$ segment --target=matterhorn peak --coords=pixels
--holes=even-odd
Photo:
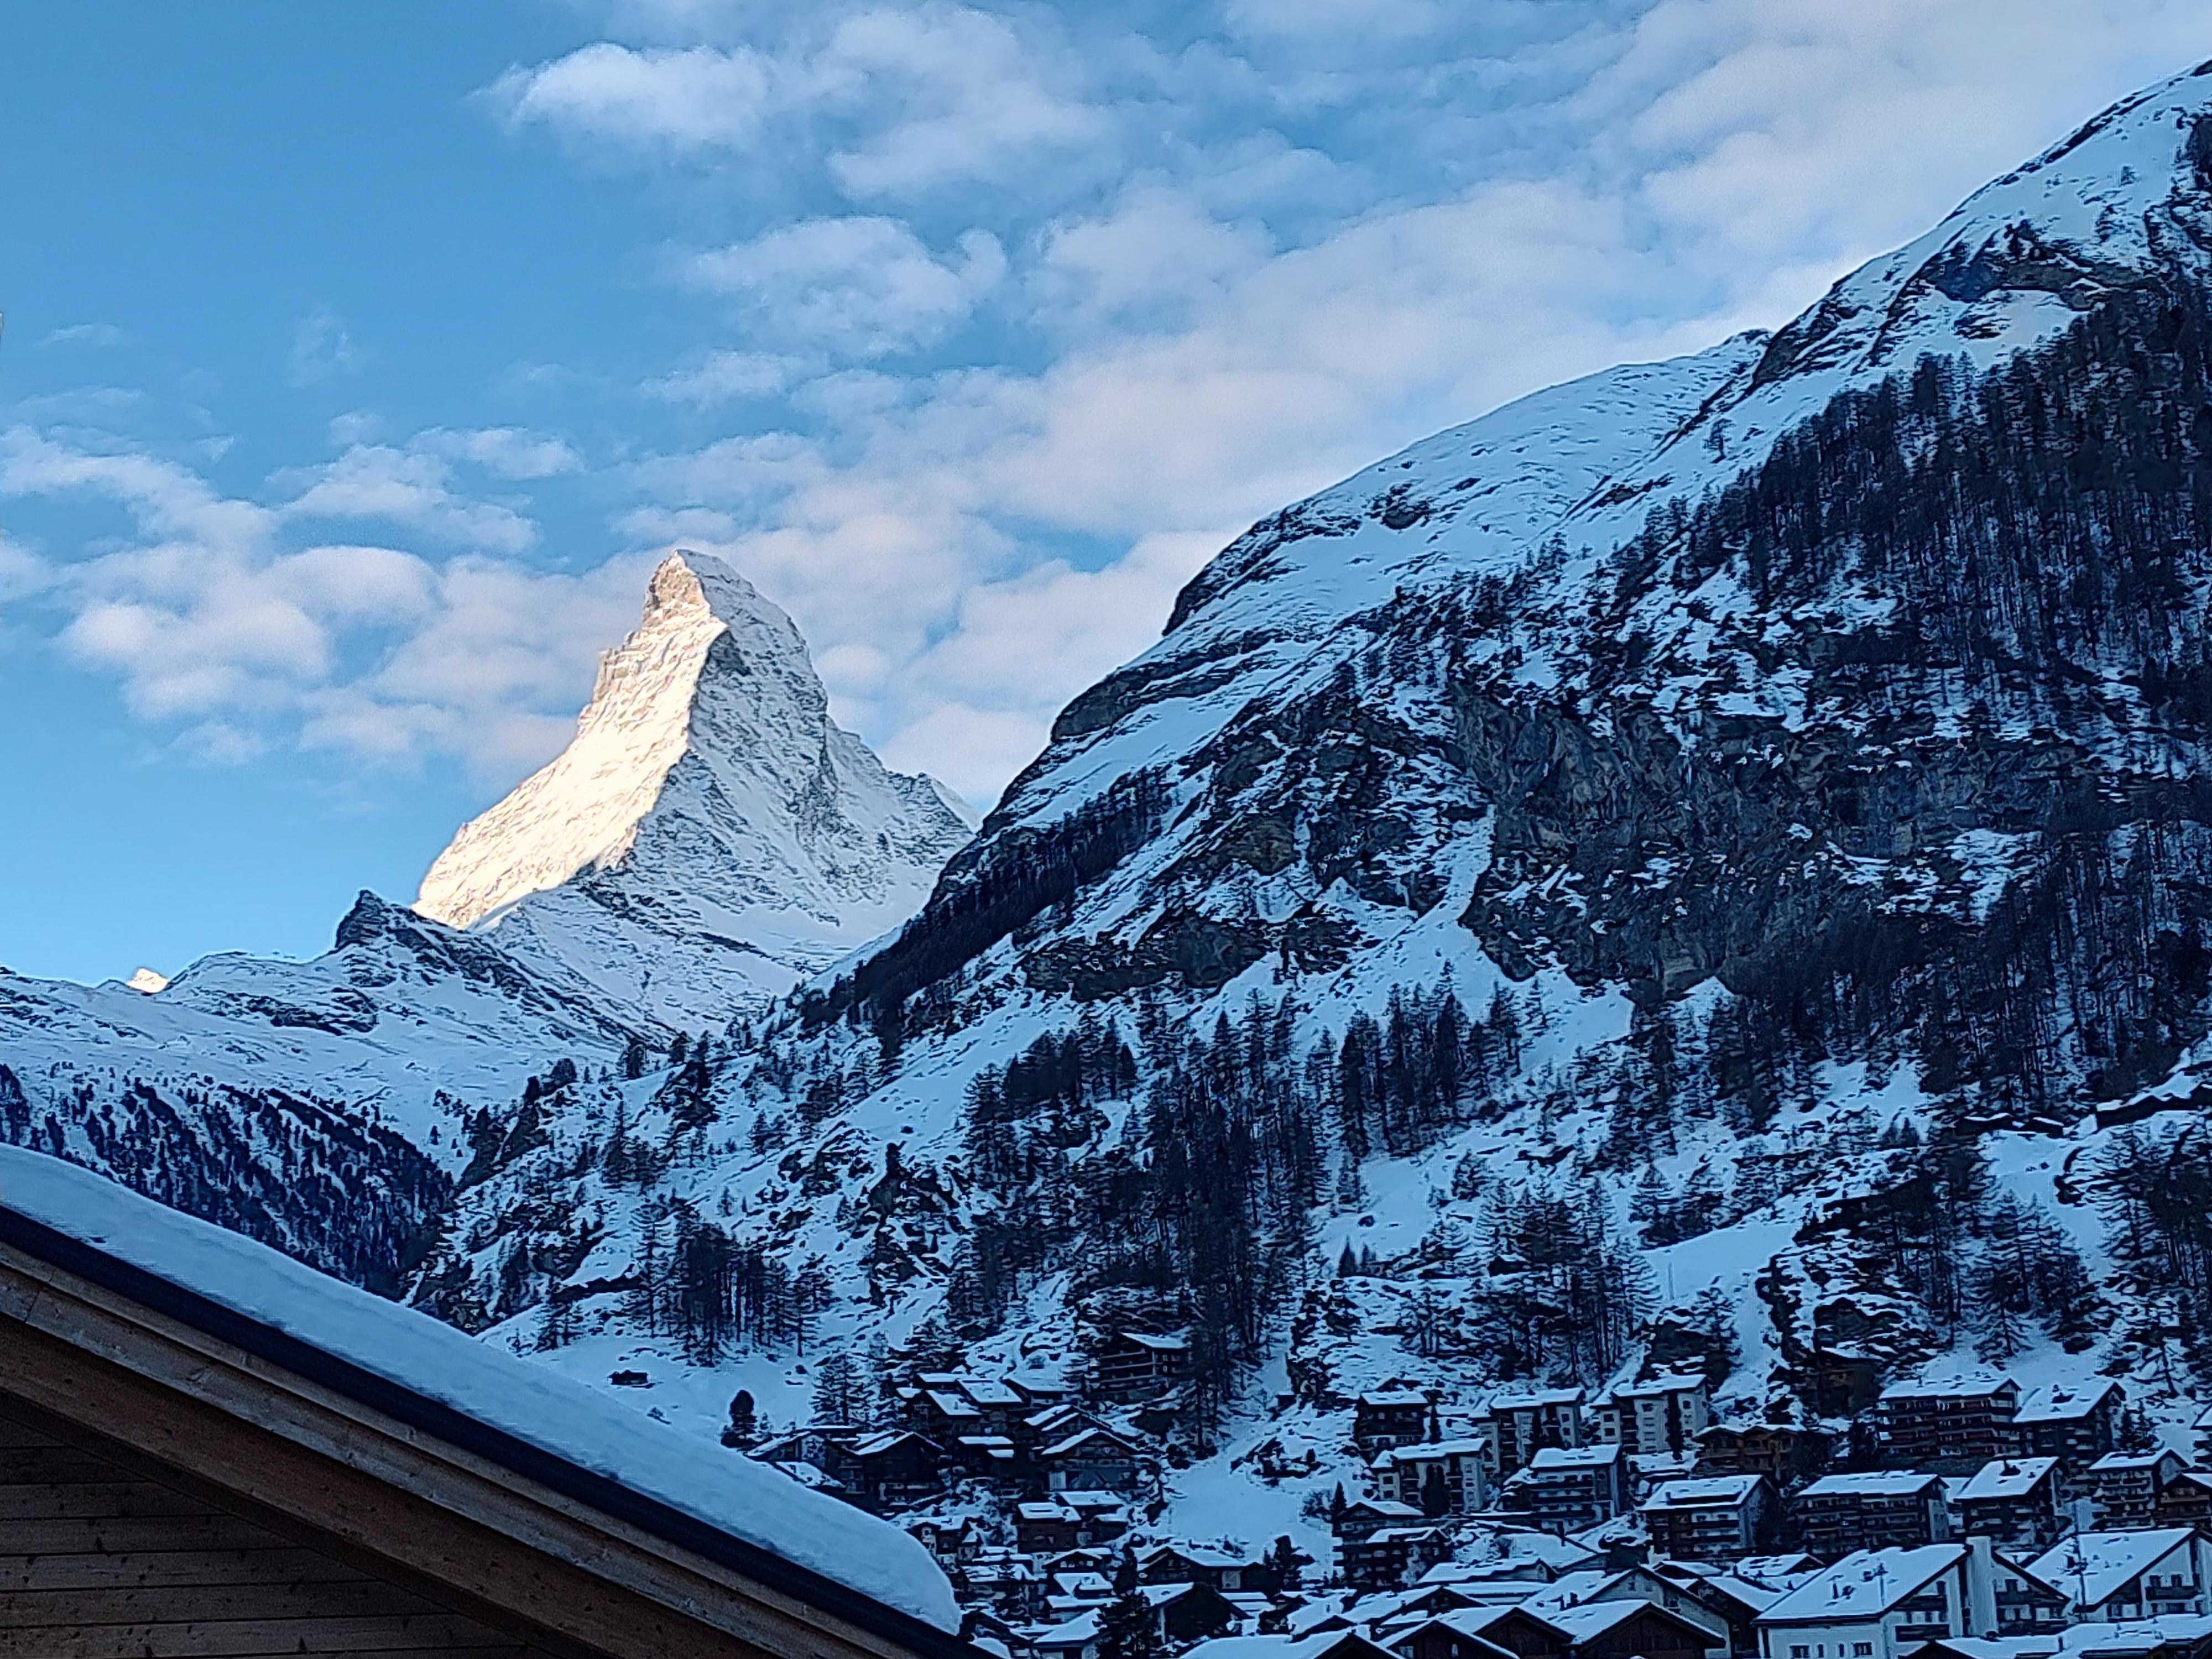
[[[943,862],[969,830],[932,780],[890,774],[860,739],[836,726],[802,635],[789,617],[723,561],[678,550],[652,573],[639,627],[601,659],[592,697],[563,752],[461,830],[426,874],[414,908],[455,927],[495,927],[510,951],[548,952],[673,1024],[750,1006],[902,921],[921,904]],[[665,959],[674,941],[684,941],[681,963]]]

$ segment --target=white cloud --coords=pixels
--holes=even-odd
[[[741,302],[740,316],[749,334],[773,336],[850,358],[869,358],[934,343],[966,316],[1005,274],[1006,255],[996,239],[981,229],[963,233],[952,257],[940,261],[906,225],[889,218],[872,216],[811,219],[781,227],[749,241],[695,254],[685,262],[684,273],[693,285]]]
[[[295,492],[281,508],[285,519],[379,520],[419,528],[447,541],[509,553],[526,551],[537,539],[537,526],[507,505],[467,497],[451,489],[451,465],[441,454],[357,443],[329,464],[278,474],[277,485]]]
[[[185,750],[217,763],[252,759],[283,743],[406,764],[438,754],[460,757],[489,782],[503,784],[556,749],[587,686],[596,651],[633,623],[646,566],[630,556],[580,574],[548,572],[476,551],[444,562],[378,544],[287,543],[297,520],[319,516],[384,518],[496,550],[516,539],[507,508],[461,497],[447,484],[441,456],[357,446],[329,467],[276,480],[280,489],[306,485],[277,507],[227,496],[176,460],[134,451],[94,452],[18,427],[0,436],[0,495],[91,495],[122,507],[137,531],[126,544],[64,563],[42,559],[0,540],[0,602],[20,601],[56,618],[54,641],[76,663],[114,677],[134,714],[172,727]],[[468,451],[471,434],[430,434],[434,444]],[[517,453],[502,439],[488,448],[507,460]]]
[[[757,133],[771,91],[771,66],[757,53],[708,47],[635,49],[603,40],[535,68],[511,67],[484,94],[512,126],[539,122],[586,137],[665,147],[678,151],[742,147]]]
[[[105,349],[118,347],[127,343],[129,338],[125,331],[114,325],[102,322],[85,322],[53,328],[39,343],[45,346],[69,344]]]
[[[1055,191],[1084,179],[1110,175],[1116,165],[1115,115],[1084,95],[1084,60],[1057,39],[1025,40],[1009,20],[968,7],[927,5],[912,9],[874,8],[844,21],[812,69],[815,79],[835,96],[867,100],[873,130],[836,149],[829,159],[831,174],[854,200],[904,199],[954,185],[983,182],[1028,189],[1048,182]]]
[[[583,470],[583,457],[562,438],[514,427],[497,427],[468,429],[430,428],[410,441],[410,450],[471,464],[499,477],[518,481],[540,479]]]
[[[803,370],[804,361],[789,356],[717,349],[690,365],[647,380],[641,389],[648,397],[706,408],[740,399],[767,398],[786,390]]]
[[[1085,61],[1035,12],[1023,23],[969,6],[929,3],[868,6],[827,15],[826,33],[785,40],[770,51],[744,44],[636,46],[603,40],[537,66],[511,66],[482,94],[512,128],[539,123],[577,138],[664,156],[701,158],[727,152],[815,150],[831,179],[854,201],[902,200],[956,184],[988,183],[1025,192],[1111,173],[1116,114],[1086,94]],[[700,4],[632,7],[629,20],[656,33],[722,36],[742,21],[734,9]]]
[[[343,319],[326,307],[310,314],[296,325],[287,361],[286,380],[295,386],[310,386],[350,373],[360,366],[365,356],[356,345]]]

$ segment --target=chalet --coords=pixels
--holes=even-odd
[[[2033,1389],[2023,1395],[2012,1418],[2008,1454],[2022,1458],[2049,1457],[2057,1459],[2065,1470],[2078,1472],[2116,1449],[2118,1421],[2126,1395],[2119,1383],[2109,1378],[2095,1378],[2085,1382],[2054,1384]]]
[[[1586,1440],[1583,1407],[1585,1396],[1580,1388],[1500,1393],[1492,1397],[1488,1407],[1496,1444],[1497,1472],[1503,1477],[1526,1467],[1540,1449],[1551,1448],[1579,1449]]]
[[[1761,1545],[1776,1500],[1772,1486],[1763,1474],[1739,1474],[1665,1482],[1656,1486],[1638,1510],[1656,1553],[1683,1560],[1730,1561],[1752,1553]]]
[[[1361,1538],[1381,1528],[1418,1524],[1425,1519],[1419,1507],[1390,1500],[1362,1499],[1352,1503],[1332,1518],[1332,1529],[1340,1540]]]
[[[1601,1603],[1649,1603],[1663,1608],[1704,1629],[1708,1648],[1718,1648],[1729,1638],[1731,1620],[1707,1601],[1690,1593],[1689,1585],[1650,1566],[1638,1565],[1618,1568],[1589,1567],[1571,1571],[1522,1600],[1519,1605],[1550,1618],[1559,1611]]]
[[[1435,1404],[1430,1395],[1408,1389],[1362,1394],[1356,1401],[1353,1440],[1363,1456],[1372,1457],[1377,1451],[1429,1439],[1435,1418]]]
[[[1600,1601],[1545,1612],[1544,1618],[1568,1637],[1567,1659],[1705,1659],[1714,1634],[1705,1627],[1649,1601]]]
[[[923,1545],[939,1564],[949,1568],[961,1559],[973,1556],[981,1543],[981,1534],[975,1516],[918,1516],[903,1520],[902,1528]]]
[[[2173,1474],[2160,1492],[2157,1498],[2155,1524],[2161,1527],[2195,1525],[2212,1533],[2212,1475],[2196,1469],[2184,1469]]]
[[[1371,1488],[1377,1498],[1426,1508],[1435,1480],[1440,1480],[1446,1500],[1444,1513],[1468,1514],[1486,1508],[1489,1499],[1486,1468],[1492,1448],[1486,1439],[1464,1438],[1438,1441],[1423,1441],[1395,1446],[1377,1453],[1370,1467]]]
[[[1147,1583],[1201,1583],[1224,1593],[1271,1589],[1272,1574],[1264,1563],[1251,1561],[1223,1551],[1194,1546],[1160,1544],[1138,1554],[1139,1581]]]
[[[1762,1474],[1779,1490],[1816,1468],[1826,1457],[1826,1437],[1805,1429],[1786,1425],[1743,1422],[1711,1424],[1693,1437],[1698,1455],[1694,1473],[1699,1476]]]
[[[956,1437],[950,1447],[951,1456],[963,1472],[990,1482],[995,1488],[1005,1489],[1020,1486],[1029,1478],[1018,1447],[1011,1437],[997,1434],[970,1434]]]
[[[2081,1476],[2081,1491],[2091,1500],[2098,1526],[2111,1530],[2150,1527],[2156,1523],[2159,1497],[2185,1468],[2181,1457],[2169,1450],[2139,1453],[2115,1452],[2094,1461]]]
[[[1537,1450],[1528,1463],[1506,1481],[1505,1496],[1508,1507],[1524,1510],[1538,1528],[1562,1534],[1582,1530],[1625,1513],[1630,1502],[1627,1457],[1619,1444],[1572,1448],[1547,1447]]]
[[[1967,1474],[2011,1448],[2014,1419],[2023,1396],[2018,1384],[2008,1377],[1971,1376],[1894,1383],[1884,1389],[1875,1406],[1875,1427],[1886,1468]]]
[[[838,1449],[830,1470],[857,1502],[878,1510],[895,1510],[922,1500],[941,1490],[943,1451],[936,1443],[910,1431],[890,1430],[865,1435]]]
[[[2061,1532],[2065,1492],[2059,1460],[2053,1456],[1999,1459],[1985,1465],[1951,1497],[1950,1504],[1962,1534],[1987,1536],[1999,1545],[2024,1548],[2045,1547],[2056,1540]]]
[[[1515,1659],[1565,1659],[1572,1646],[1572,1637],[1545,1615],[1516,1604],[1466,1609],[1438,1616],[1388,1644],[1401,1659],[1496,1659],[1499,1654],[1515,1655]]]
[[[1708,1388],[1703,1376],[1669,1376],[1649,1382],[1620,1386],[1600,1396],[1592,1408],[1597,1442],[1620,1444],[1632,1456],[1677,1455],[1693,1447],[1697,1437],[1711,1422]]]
[[[2028,1565],[2035,1577],[2070,1595],[2075,1620],[2105,1624],[2172,1614],[2203,1614],[2208,1612],[2207,1589],[2212,1583],[2212,1541],[2192,1528],[2087,1532],[2067,1538]]]
[[[1429,1523],[1400,1524],[1378,1528],[1358,1536],[1340,1536],[1338,1547],[1338,1570],[1346,1584],[1361,1590],[1392,1589],[1412,1583],[1431,1568],[1451,1559],[1452,1534],[1447,1527]]]
[[[2192,1421],[2192,1431],[2196,1452],[2196,1467],[2212,1468],[2212,1406],[2208,1406],[2197,1413]]]
[[[1129,1493],[1136,1490],[1139,1470],[1138,1449],[1128,1441],[1108,1429],[1094,1427],[1083,1429],[1067,1438],[1039,1449],[1036,1455],[1049,1491],[1086,1489]]]
[[[1043,1612],[1043,1585],[1036,1565],[1015,1550],[985,1545],[953,1568],[953,1578],[963,1607],[987,1608],[1000,1618],[1024,1625],[1033,1621]]]
[[[1389,1639],[1386,1646],[1401,1659],[1518,1659],[1516,1651],[1464,1626],[1487,1623],[1502,1610],[1495,1607],[1467,1610],[1476,1616],[1455,1621],[1455,1614],[1441,1614]]]
[[[962,1395],[981,1413],[988,1432],[1001,1434],[1007,1433],[1013,1424],[1032,1410],[1032,1395],[1012,1379],[980,1376],[962,1376],[959,1385]]]
[[[1796,1493],[1793,1506],[1804,1547],[1832,1561],[1853,1552],[1917,1547],[1948,1542],[1952,1534],[1942,1477],[1905,1472],[1863,1472],[1829,1475],[1810,1484]]]
[[[1916,1547],[1858,1550],[1783,1595],[1759,1617],[1763,1659],[1894,1659],[1921,1643],[1937,1639],[1988,1637],[1996,1628],[1990,1553],[1985,1545],[1938,1544]]]
[[[0,1569],[8,1581],[6,1647],[23,1655],[462,1652],[580,1659],[708,1655],[971,1659],[945,1575],[913,1537],[541,1367],[55,1160],[0,1147]]]
[[[1057,1555],[1108,1543],[1121,1538],[1127,1529],[1129,1515],[1120,1494],[1069,1490],[1042,1501],[1019,1503],[1013,1507],[1017,1547],[1026,1555]]]
[[[1994,1597],[1997,1634],[2002,1638],[2048,1635],[2064,1630],[2069,1625],[2070,1594],[2038,1577],[2027,1559],[2000,1550],[1993,1558]]]
[[[1759,1650],[1756,1618],[1784,1592],[1765,1582],[1755,1582],[1730,1571],[1712,1571],[1663,1561],[1655,1564],[1653,1572],[1674,1583],[1678,1594],[1662,1604],[1725,1634],[1728,1656],[1755,1656]]]
[[[1191,1376],[1188,1341],[1183,1337],[1124,1330],[1107,1336],[1092,1354],[1093,1390],[1103,1398],[1124,1401],[1147,1399],[1182,1385]]]
[[[1139,1592],[1149,1606],[1154,1620],[1153,1641],[1155,1647],[1178,1650],[1237,1629],[1239,1620],[1238,1610],[1218,1592],[1194,1583],[1140,1586]],[[1041,1659],[1099,1659],[1102,1630],[1100,1610],[1093,1609],[1080,1613],[1036,1636],[1033,1644]]]
[[[979,1435],[992,1431],[984,1411],[953,1384],[951,1379],[945,1379],[946,1386],[936,1388],[917,1387],[899,1390],[905,1420],[914,1430],[940,1443],[951,1443],[964,1435]]]
[[[825,1473],[849,1443],[870,1432],[863,1426],[826,1422],[805,1426],[756,1444],[746,1455],[759,1462],[773,1464],[788,1472],[805,1467]]]

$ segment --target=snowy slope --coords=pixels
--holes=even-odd
[[[489,933],[510,954],[552,971],[576,973],[653,1019],[695,1030],[760,1007],[820,967],[886,932],[919,908],[945,857],[966,838],[970,827],[948,793],[927,778],[890,774],[860,741],[830,720],[826,694],[791,619],[719,560],[677,553],[653,573],[640,629],[603,659],[594,692],[568,749],[458,834],[427,872],[415,908],[427,917]]]
[[[2029,1381],[2142,1364],[2127,1329],[2142,1291],[2098,1211],[2115,1134],[2092,1110],[2205,1052],[2188,943],[2154,946],[2183,964],[2159,1009],[2130,1006],[2136,927],[2203,940],[2203,836],[2161,789],[2204,760],[2185,707],[2150,700],[2202,644],[2185,632],[2152,663],[2107,639],[2038,669],[1915,656],[1911,629],[2004,619],[1903,613],[1904,587],[1844,558],[1832,584],[1768,591],[1741,564],[1692,568],[1663,533],[1648,570],[1626,555],[1657,509],[1697,503],[1768,461],[1785,433],[1934,355],[1961,362],[1960,386],[2095,316],[2200,292],[2212,246],[2212,76],[2165,82],[1975,196],[1923,238],[1853,273],[1789,328],[1553,388],[1415,446],[1252,527],[1189,585],[1161,642],[1081,696],[901,938],[821,983],[682,1087],[672,1073],[578,1097],[542,1148],[469,1188],[427,1296],[450,1307],[504,1308],[497,1334],[586,1373],[643,1366],[671,1418],[708,1431],[738,1381],[781,1422],[806,1413],[809,1371],[786,1339],[741,1342],[709,1365],[605,1293],[672,1224],[712,1224],[837,1286],[812,1342],[897,1352],[930,1318],[961,1321],[975,1364],[1052,1373],[1071,1363],[1079,1327],[1132,1303],[1103,1265],[1151,1221],[1136,1168],[1158,1164],[1145,1097],[1226,1014],[1237,1033],[1285,1032],[1270,1085],[1320,1124],[1321,1197],[1218,1450],[1168,1474],[1163,1535],[1322,1538],[1304,1501],[1360,1479],[1346,1450],[1350,1394],[1409,1374],[1469,1401],[1512,1374],[1601,1382],[1651,1363],[1717,1364],[1730,1411],[1805,1414],[1805,1356],[1843,1329],[1900,1371],[1991,1339],[1944,1289],[1990,1248],[1972,1237],[1885,1267],[1855,1218],[1890,1203],[1923,1216],[1983,1180],[2030,1203],[2040,1250],[2086,1261],[2106,1304],[2063,1341],[2036,1333],[2011,1361]],[[1339,1054],[1358,1021],[1447,987],[1467,1017],[1511,1032],[1437,1121],[1346,1145]],[[1138,1087],[1020,1125],[1034,1186],[986,1177],[968,1104],[978,1077],[1088,1018],[1139,1050]],[[1526,1344],[1499,1310],[1536,1322],[1553,1286],[1498,1243],[1547,1205],[1603,1233],[1644,1319],[1626,1346]],[[998,1219],[1041,1233],[1088,1202],[1091,1181],[1124,1207],[1015,1269],[994,1312],[976,1316],[980,1243]],[[599,1166],[616,1127],[658,1150],[645,1177]],[[2014,1039],[2039,1043],[2033,1091],[1975,1046]],[[552,1169],[580,1170],[560,1214],[532,1200]],[[2154,1403],[2170,1424],[2191,1412],[2185,1382]],[[2089,905],[2093,948],[2053,929]],[[1851,951],[1911,941],[1868,970]],[[1833,1003],[1874,1024],[1824,1028]],[[544,1297],[568,1291],[552,1337]]]

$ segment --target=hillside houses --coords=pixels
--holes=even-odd
[[[1593,1407],[1596,1440],[1621,1445],[1629,1455],[1641,1456],[1680,1455],[1697,1449],[1697,1437],[1710,1424],[1710,1404],[1706,1382],[1700,1376],[1668,1376],[1647,1382],[1620,1385],[1599,1396]]]
[[[2024,1395],[2011,1419],[2008,1453],[2017,1457],[2051,1457],[2068,1468],[2081,1469],[2117,1448],[2124,1390],[2110,1378],[2094,1378],[2086,1382],[2045,1385]]]
[[[2023,1396],[2019,1385],[2006,1376],[1969,1376],[1895,1382],[1884,1389],[1875,1405],[1874,1425],[1886,1467],[1967,1474],[2012,1449],[2014,1418]]]
[[[1950,1541],[1949,1512],[1942,1477],[1907,1470],[1835,1474],[1810,1483],[1796,1495],[1795,1508],[1801,1540],[1812,1553],[1832,1560],[1857,1549],[1921,1547]]]
[[[2030,1563],[2028,1570],[2045,1583],[2072,1595],[2075,1613],[2084,1620],[2105,1623],[2174,1614],[2204,1614],[2212,1609],[2206,1597],[2212,1584],[2212,1540],[2193,1528],[2088,1532],[2065,1540]]]
[[[1775,1505],[1774,1487],[1764,1474],[1739,1474],[1670,1481],[1657,1485],[1638,1510],[1655,1553],[1679,1560],[1705,1562],[1733,1561],[1756,1552],[1770,1531]]]
[[[1986,1465],[1950,1498],[1950,1504],[1963,1535],[1985,1535],[2002,1546],[2041,1547],[2056,1540],[2063,1527],[2062,1510],[2067,1490],[2058,1460],[2054,1457],[1997,1459]]]
[[[1362,1455],[1370,1457],[1380,1451],[1441,1437],[1435,1432],[1438,1424],[1434,1395],[1407,1387],[1363,1394],[1356,1399],[1352,1438]]]
[[[2167,1449],[2138,1453],[2114,1452],[2094,1462],[2081,1477],[2082,1490],[2092,1504],[2098,1526],[2113,1529],[2152,1528],[2159,1523],[2160,1501],[2168,1486],[2183,1474],[2185,1467],[2179,1455]]]
[[[1180,1334],[1162,1334],[1133,1330],[1111,1333],[1091,1354],[1092,1390],[1102,1400],[1120,1402],[1149,1400],[1182,1387],[1190,1377],[1190,1358],[1188,1340]]]
[[[1542,1448],[1505,1482],[1504,1502],[1510,1511],[1524,1511],[1536,1528],[1565,1534],[1594,1527],[1624,1513],[1629,1508],[1631,1484],[1626,1455],[1618,1443],[1593,1446]]]
[[[1897,1659],[1929,1640],[1979,1638],[1995,1632],[1994,1560],[1986,1545],[1944,1544],[1856,1551],[1782,1596],[1762,1613],[1759,1621],[1762,1659]]]
[[[1246,1659],[1328,1648],[1354,1659],[2212,1659],[2211,1480],[2175,1452],[2121,1449],[2125,1394],[2109,1378],[2022,1388],[2014,1378],[1976,1373],[1889,1384],[1855,1425],[1717,1417],[1703,1376],[1657,1375],[1602,1389],[1513,1387],[1468,1401],[1415,1374],[1367,1389],[1337,1407],[1340,1452],[1361,1458],[1364,1481],[1307,1489],[1308,1515],[1325,1503],[1334,1545],[1326,1552],[1161,1535],[1148,1525],[1176,1450],[1183,1361],[1170,1339],[1131,1334],[1100,1340],[1086,1389],[945,1371],[916,1374],[893,1395],[894,1421],[807,1425],[753,1451],[848,1502],[908,1518],[1011,1659],[1099,1659],[1107,1607],[1140,1589],[1168,1659],[1196,1643]],[[2077,1629],[2206,1617],[2203,1652],[2108,1652]],[[1298,1457],[1274,1452],[1279,1478],[1300,1479]],[[1121,1355],[1107,1398],[1098,1358]]]
[[[1496,1444],[1496,1472],[1501,1476],[1510,1475],[1527,1466],[1541,1449],[1577,1449],[1586,1443],[1583,1389],[1552,1389],[1504,1392],[1492,1396],[1488,1406],[1488,1415]]]
[[[1470,1514],[1488,1507],[1491,1491],[1490,1470],[1494,1458],[1494,1443],[1486,1438],[1462,1438],[1446,1441],[1422,1441],[1379,1450],[1369,1466],[1370,1487],[1376,1497],[1420,1508],[1425,1514]]]

